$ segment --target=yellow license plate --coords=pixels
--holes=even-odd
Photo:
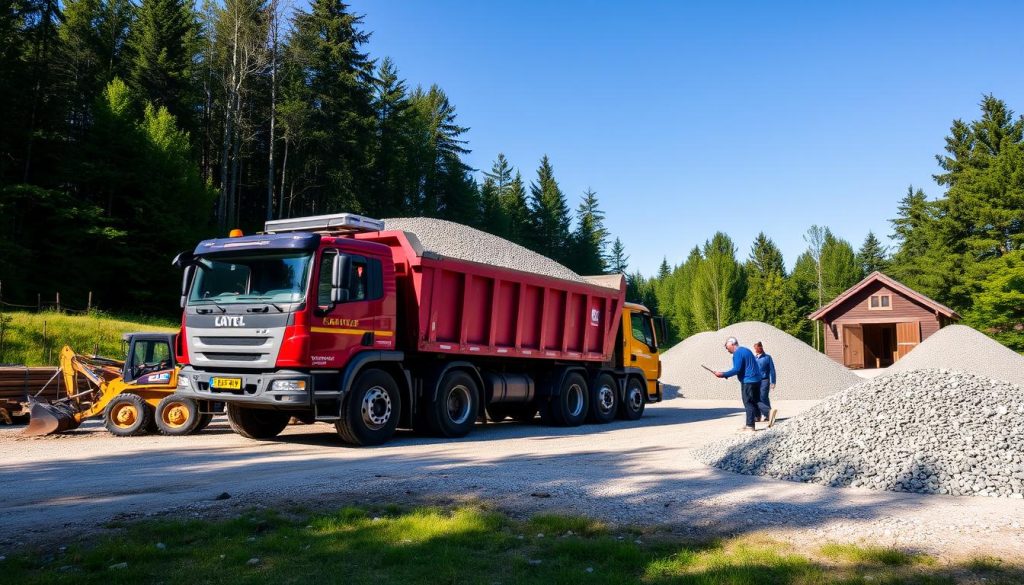
[[[223,378],[215,377],[211,379],[211,387],[215,389],[220,389],[237,390],[241,389],[241,379],[237,378]]]

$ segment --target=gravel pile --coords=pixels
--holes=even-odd
[[[735,377],[726,380],[718,379],[700,366],[705,365],[713,370],[724,371],[732,367],[732,357],[724,348],[724,340],[731,336],[738,338],[741,345],[752,349],[754,342],[761,341],[767,353],[772,356],[776,366],[778,382],[771,396],[778,399],[820,399],[856,384],[860,378],[802,341],[768,324],[759,322],[741,322],[716,331],[696,334],[679,343],[661,356],[663,371],[661,380],[666,386],[666,395],[671,397],[674,393],[685,398],[704,399],[740,399],[739,384]]]
[[[568,268],[548,258],[503,238],[460,224],[444,220],[429,218],[386,218],[384,220],[386,230],[400,230],[413,233],[419,240],[425,250],[444,256],[486,264],[494,265],[583,283],[583,278]]]
[[[886,374],[929,368],[942,368],[972,373],[1024,386],[1024,357],[997,342],[978,331],[963,325],[950,325],[939,330],[886,370]]]
[[[861,383],[768,430],[704,447],[694,453],[701,462],[733,472],[840,487],[864,487],[879,490],[940,494],[1024,498],[1024,388],[1009,383],[962,372],[931,369],[897,373]]]

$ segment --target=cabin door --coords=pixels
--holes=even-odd
[[[850,368],[864,368],[864,344],[863,329],[861,325],[843,325],[844,347],[844,364]]]
[[[920,326],[920,322],[904,322],[896,324],[896,331],[897,343],[896,360],[901,359],[918,345],[921,341]]]

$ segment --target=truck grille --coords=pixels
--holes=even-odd
[[[208,370],[219,367],[237,368],[268,369],[273,368],[276,363],[284,332],[284,327],[252,329],[234,328],[230,330],[210,328],[200,328],[190,327],[186,324],[188,334],[190,364],[200,369]]]

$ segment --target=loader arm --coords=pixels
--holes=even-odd
[[[73,349],[65,345],[60,352],[59,360],[66,396],[49,404],[30,398],[30,423],[23,434],[27,436],[39,436],[77,428],[83,420],[101,412],[109,402],[111,395],[107,380],[91,368],[84,358],[80,357]],[[83,392],[78,392],[77,381],[77,374],[84,376],[90,384],[90,389]]]

